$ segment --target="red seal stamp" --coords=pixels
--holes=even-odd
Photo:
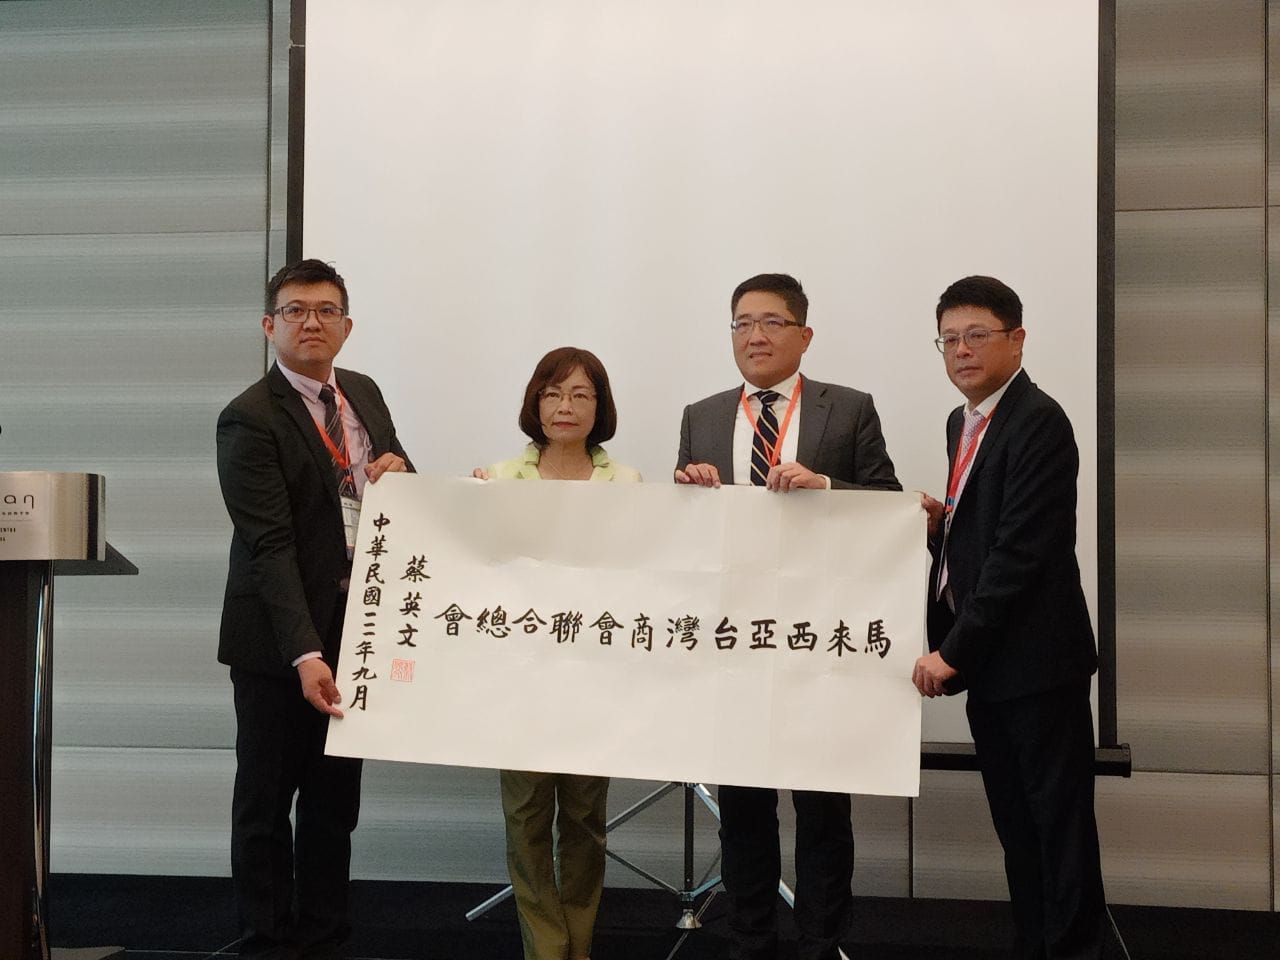
[[[411,660],[393,659],[391,665],[391,681],[412,682],[415,661]]]

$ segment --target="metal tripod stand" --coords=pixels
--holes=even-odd
[[[667,782],[608,822],[607,830],[626,822],[677,788],[684,788],[683,839],[683,886],[678,889],[611,850],[606,850],[607,856],[654,884],[678,897],[683,911],[675,927],[683,932],[665,960],[671,960],[693,930],[700,929],[702,915],[715,897],[712,892],[695,911],[697,898],[717,886],[721,879],[719,874],[712,876],[721,859],[718,851],[706,871],[696,885],[694,879],[694,801],[699,799],[718,821],[720,817],[719,806],[703,783]]]

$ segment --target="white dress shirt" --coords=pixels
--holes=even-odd
[[[754,429],[743,408],[739,402],[735,419],[733,443],[733,460],[735,485],[751,485],[751,463]],[[785,380],[769,388],[763,388],[748,382],[744,384],[753,419],[759,419],[762,403],[754,394],[761,389],[770,389],[779,394],[781,398],[773,403],[772,408],[781,431],[792,392],[801,375],[797,372]],[[801,415],[802,399],[798,394],[787,432],[781,436],[781,450],[777,463],[796,462]],[[830,478],[820,474],[829,490]]]

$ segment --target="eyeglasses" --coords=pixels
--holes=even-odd
[[[278,315],[288,323],[301,324],[305,322],[309,314],[314,313],[321,324],[335,324],[344,318],[345,314],[342,308],[331,304],[325,304],[318,307],[309,307],[296,303],[290,303],[274,309],[273,313]]]
[[[933,342],[940,353],[946,354],[954,353],[962,339],[969,349],[974,351],[981,350],[989,341],[992,336],[999,333],[1010,334],[1014,328],[1004,328],[993,330],[981,327],[976,327],[961,334],[949,334],[937,337]]]
[[[585,391],[576,390],[568,394],[554,388],[550,388],[541,391],[539,395],[541,402],[557,406],[567,397],[572,407],[584,407],[596,402],[596,395]]]
[[[734,336],[746,335],[758,324],[766,335],[777,334],[792,326],[798,327],[803,325],[797,321],[771,315],[752,319],[736,318],[731,321],[730,328]]]

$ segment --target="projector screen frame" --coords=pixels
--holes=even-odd
[[[1128,743],[1119,742],[1116,695],[1115,409],[1115,72],[1116,21],[1115,0],[1098,0],[1097,147],[1097,314],[1096,318],[1097,486],[1097,573],[1098,577],[1097,642],[1099,662],[1097,677],[1098,743],[1095,768],[1100,775],[1131,776],[1132,760]],[[285,262],[295,262],[303,257],[303,227],[305,112],[306,0],[290,0],[289,32]],[[972,743],[922,742],[922,766],[926,769],[977,770]]]

